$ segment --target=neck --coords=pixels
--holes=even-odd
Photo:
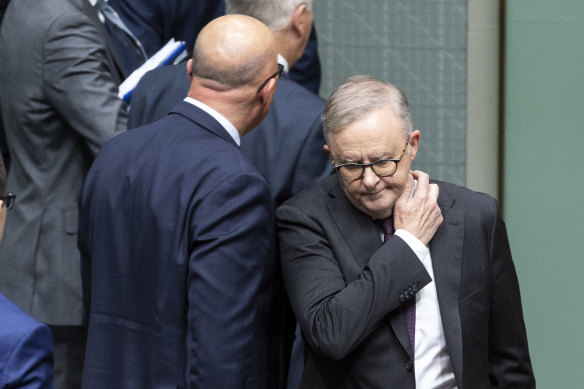
[[[234,125],[241,137],[251,130],[258,112],[259,108],[255,102],[254,96],[251,95],[253,88],[233,88],[225,90],[219,89],[213,89],[203,85],[200,80],[193,78],[188,96],[193,98],[203,103],[217,111]]]

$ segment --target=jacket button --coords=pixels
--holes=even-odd
[[[414,292],[418,292],[418,288],[417,284],[414,284],[413,287]]]
[[[406,298],[402,293],[399,298],[400,302],[402,303],[406,301]]]
[[[411,371],[413,367],[413,362],[411,360],[407,360],[405,364],[405,368],[407,371]]]

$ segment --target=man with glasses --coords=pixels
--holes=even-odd
[[[475,389],[497,387],[534,388],[535,384],[529,354],[517,278],[512,260],[504,223],[493,198],[450,184],[430,180],[426,173],[409,170],[419,148],[420,132],[413,128],[406,97],[397,87],[366,76],[355,76],[342,83],[332,94],[323,113],[326,150],[337,173],[284,203],[277,211],[277,223],[284,278],[291,302],[305,339],[305,368],[300,388],[471,388]]]
[[[40,323],[17,306],[0,292],[0,388],[12,388],[49,389],[53,388],[53,344],[50,329],[44,324]],[[0,158],[0,245],[2,239],[6,217],[6,212],[13,207],[16,197],[13,193],[6,192],[7,176],[3,161]]]
[[[193,57],[187,64],[192,84],[188,96],[163,119],[117,136],[103,147],[90,169],[80,200],[79,243],[88,318],[88,337],[82,388],[277,388],[277,366],[280,341],[278,286],[273,282],[275,271],[273,214],[267,182],[239,151],[240,137],[255,128],[268,112],[278,81],[277,54],[272,34],[264,24],[248,16],[230,15],[215,19],[202,30],[197,39]]]

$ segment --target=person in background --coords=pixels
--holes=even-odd
[[[0,292],[0,388],[5,389],[12,388],[17,389],[53,389],[53,345],[50,331],[47,326],[37,321],[13,303]],[[7,174],[2,159],[0,159],[0,245],[2,240],[7,211],[11,209],[15,201],[16,195],[6,192],[7,182]]]
[[[323,113],[326,150],[337,173],[284,203],[277,211],[277,225],[285,284],[305,340],[305,367],[300,388],[434,388],[439,389],[536,388],[531,364],[518,284],[505,227],[495,200],[489,196],[447,183],[430,180],[426,173],[410,170],[420,143],[420,131],[414,130],[405,94],[394,86],[366,76],[355,76],[345,81],[332,93]]]
[[[144,47],[147,55],[152,56],[172,38],[186,42],[186,47],[190,50],[193,46],[195,39],[202,27],[215,18],[224,15],[226,6],[224,0],[198,0],[194,2],[190,0],[108,0],[111,7],[119,13],[120,17],[141,43]],[[313,28],[302,56],[297,62],[295,66],[291,66],[290,74],[293,79],[314,93],[318,94],[321,78],[321,69],[317,46],[317,31]],[[290,4],[290,0],[284,0],[282,5],[286,7]],[[262,8],[262,2],[256,1],[254,6]],[[124,73],[128,73],[135,69],[125,69]],[[126,55],[131,58],[132,54],[128,51]],[[122,60],[122,62],[132,62]]]
[[[78,200],[84,178],[94,157],[104,142],[127,128],[126,104],[116,95],[120,76],[104,30],[96,11],[87,0],[19,0],[10,2],[0,28],[0,110],[11,158],[8,186],[19,195],[19,200],[7,216],[4,240],[0,248],[0,291],[37,320],[48,325],[52,332],[55,349],[54,381],[57,388],[80,388],[85,339],[85,331],[82,324],[82,296],[79,251],[77,247]]]
[[[230,15],[214,19],[199,33],[192,60],[186,64],[192,85],[187,96],[162,120],[121,134],[105,145],[91,167],[80,199],[79,238],[87,313],[88,333],[83,388],[275,388],[278,380],[278,353],[281,341],[279,287],[275,282],[274,235],[273,213],[267,183],[239,151],[239,138],[255,128],[268,112],[281,71],[272,34],[266,26],[257,20],[243,15]]]

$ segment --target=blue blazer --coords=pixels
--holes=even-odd
[[[53,343],[49,328],[45,325],[40,323],[22,310],[0,293],[0,388],[15,388],[40,389],[53,388]]]
[[[274,258],[273,218],[267,183],[241,153],[234,141],[220,124],[207,113],[186,102],[180,102],[167,117],[150,125],[121,134],[104,146],[90,169],[80,203],[79,245],[82,255],[84,289],[88,311],[88,337],[83,382],[83,388],[275,388],[277,379],[277,355],[280,344],[279,279],[272,276],[280,271]]]

